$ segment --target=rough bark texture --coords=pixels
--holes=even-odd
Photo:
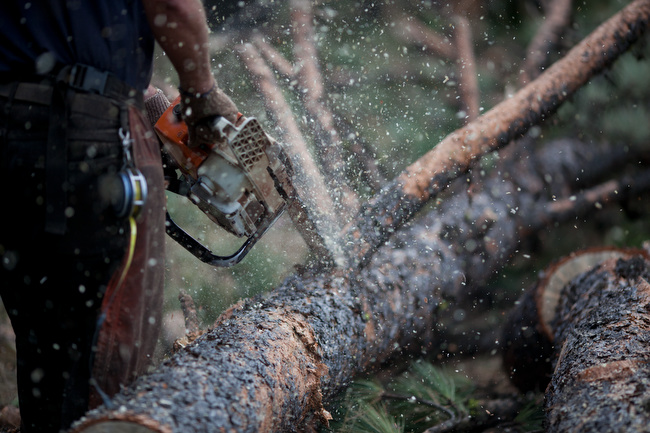
[[[323,403],[348,384],[354,375],[373,367],[399,351],[424,353],[435,349],[439,299],[453,299],[482,284],[507,261],[518,247],[521,233],[529,226],[544,226],[536,218],[545,214],[541,210],[550,204],[551,198],[532,197],[515,184],[511,175],[507,181],[495,174],[481,181],[482,189],[467,193],[465,179],[458,179],[448,197],[441,198],[435,210],[399,233],[381,249],[368,267],[357,274],[297,275],[289,279],[269,295],[245,301],[223,315],[213,329],[182,350],[150,374],[114,398],[110,405],[90,413],[76,428],[77,432],[88,432],[89,426],[110,425],[112,419],[148,425],[148,431],[169,432],[206,432],[217,431],[258,432],[307,430],[317,421],[327,421],[328,415]],[[556,186],[572,195],[576,174],[583,171],[580,165],[567,165],[555,158],[547,166],[539,165],[538,177],[550,174],[561,183]],[[589,168],[589,161],[604,159],[592,146],[576,144],[573,149],[564,149],[564,155],[580,154]],[[615,167],[600,166],[606,174]],[[511,173],[525,168],[514,164]]]
[[[576,252],[554,263],[541,273],[538,282],[524,293],[510,312],[503,328],[503,356],[504,366],[512,382],[523,392],[534,390],[545,390],[552,376],[554,364],[557,360],[555,333],[555,327],[557,308],[561,300],[563,288],[574,278],[607,260],[622,258],[628,259],[646,253],[638,249],[624,249],[613,247],[592,248]]]
[[[354,264],[356,260],[363,266],[372,255],[377,247],[427,203],[429,199],[444,189],[450,181],[469,169],[471,162],[482,155],[504,146],[513,139],[520,137],[528,128],[543,121],[593,76],[606,68],[635,41],[643,34],[650,18],[650,0],[636,0],[603,24],[574,48],[562,59],[549,68],[545,73],[522,89],[509,99],[505,100],[471,123],[449,135],[434,148],[407,168],[368,204],[364,206],[361,217],[346,229],[345,234],[352,246],[351,259]]]
[[[581,431],[586,432],[647,432],[650,418],[650,264],[642,255],[629,259],[611,259],[574,280],[563,291],[555,319],[555,331],[556,347],[561,348],[554,374],[546,394],[547,432]]]

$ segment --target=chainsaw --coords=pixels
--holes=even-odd
[[[188,147],[188,128],[181,118],[180,96],[172,102],[153,127],[163,144],[163,153],[178,169],[175,176],[166,176],[169,191],[186,196],[215,223],[237,237],[246,239],[232,255],[218,256],[176,224],[168,211],[166,215],[166,233],[201,261],[215,266],[228,267],[239,263],[280,216],[287,211],[311,250],[326,260],[330,255],[323,238],[318,234],[292,182],[293,170],[292,164],[283,147],[265,132],[257,118],[239,115],[235,125],[220,115],[210,120],[209,127],[218,132],[221,139],[209,145],[192,148]]]

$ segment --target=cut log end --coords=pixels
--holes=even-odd
[[[558,309],[561,302],[570,302],[563,293],[565,286],[575,278],[607,260],[628,259],[635,257],[648,257],[647,251],[629,248],[601,247],[582,250],[561,259],[547,268],[537,284],[523,295],[508,317],[503,333],[504,348],[503,353],[504,367],[514,385],[523,392],[537,389],[544,390],[550,381],[553,370],[552,364],[557,357],[554,353],[556,326],[558,319]],[[627,268],[628,273],[635,272]]]

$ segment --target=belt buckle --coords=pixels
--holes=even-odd
[[[67,82],[69,86],[75,89],[84,91],[97,93],[103,95],[105,91],[108,75],[108,73],[100,71],[93,67],[81,64],[76,64],[72,66]]]

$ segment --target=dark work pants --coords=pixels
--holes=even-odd
[[[23,433],[40,432],[58,432],[84,413],[88,407],[89,383],[93,359],[93,345],[97,335],[98,315],[106,286],[111,276],[120,266],[128,241],[127,221],[117,219],[99,190],[99,179],[119,171],[122,165],[121,142],[118,135],[123,107],[115,101],[96,95],[68,93],[66,98],[67,144],[59,148],[68,150],[65,177],[54,182],[64,184],[66,231],[62,234],[50,234],[44,230],[50,204],[47,199],[48,188],[56,187],[47,175],[46,146],[51,113],[49,105],[21,100],[17,91],[15,98],[0,96],[0,176],[2,224],[0,228],[0,295],[10,317],[16,336],[20,409],[23,422]]]

